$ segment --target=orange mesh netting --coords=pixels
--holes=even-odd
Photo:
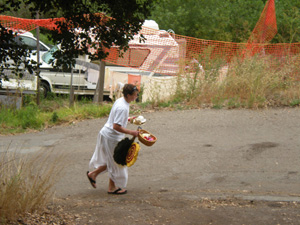
[[[256,25],[250,37],[249,38],[248,43],[265,43],[271,41],[276,34],[277,32],[276,14],[275,11],[275,4],[274,0],[269,0],[266,4],[264,9],[261,15],[259,20]]]
[[[29,31],[33,30],[38,26],[46,28],[51,30],[56,29],[57,25],[56,27],[55,22],[64,20],[64,18],[44,19],[28,19],[12,17],[10,16],[0,15],[0,22],[2,25],[3,26],[12,29],[17,30],[20,32],[25,31]]]
[[[272,40],[275,35],[276,35],[277,31],[276,15],[275,10],[275,4],[274,0],[269,0],[266,4],[262,13],[259,20],[258,21],[248,40],[247,49],[249,54],[253,55],[262,51],[263,51],[263,46],[261,45],[257,45],[257,43],[266,43]]]
[[[129,43],[129,50],[124,53],[120,58],[117,46],[109,49],[109,56],[105,60],[107,63],[135,68],[140,70],[167,75],[173,75],[178,74],[182,65],[186,65],[191,61],[197,59],[205,68],[205,64],[199,56],[203,56],[208,55],[209,59],[221,58],[228,63],[236,56],[239,57],[252,56],[255,54],[261,54],[270,56],[274,56],[274,60],[283,60],[290,56],[294,56],[300,54],[300,43],[288,43],[272,44],[268,43],[275,35],[277,30],[274,0],[269,0],[266,5],[247,43],[238,43],[218,41],[200,39],[177,35],[161,30],[144,27]],[[22,29],[28,31],[32,30],[39,26],[49,29],[56,29],[55,22],[63,20],[63,18],[33,20],[35,19],[24,19],[1,15],[0,22],[2,25],[11,29]],[[139,38],[142,33],[147,40],[140,43]]]

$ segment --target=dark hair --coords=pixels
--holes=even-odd
[[[123,94],[126,98],[128,94],[131,95],[135,92],[133,91],[137,91],[138,93],[138,90],[136,86],[132,84],[125,84],[123,88]]]

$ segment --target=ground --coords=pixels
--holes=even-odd
[[[94,151],[98,132],[106,121],[106,118],[89,120],[71,124],[67,126],[53,127],[41,132],[10,136],[0,136],[0,150],[19,151],[28,154],[44,151],[51,152],[50,157],[56,157],[63,153],[67,158],[64,169],[55,188],[55,198],[44,217],[48,224],[68,224],[210,224],[300,224],[300,218],[300,137],[300,108],[282,108],[278,109],[250,110],[224,110],[202,109],[175,111],[155,111],[142,114],[148,120],[142,127],[157,136],[157,141],[151,148],[140,143],[141,149],[137,161],[129,170],[128,194],[117,196],[107,194],[108,179],[107,174],[97,177],[97,189],[92,188],[86,176],[89,161]],[[129,124],[128,128],[136,129],[135,125]],[[27,224],[25,219],[19,223]],[[42,224],[39,217],[37,224]],[[35,224],[31,220],[28,224]]]

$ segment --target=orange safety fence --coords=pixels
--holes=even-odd
[[[262,51],[263,51],[263,46],[257,45],[254,44],[259,43],[267,43],[273,39],[277,32],[277,26],[275,8],[275,4],[274,0],[268,0],[266,4],[257,23],[248,40],[247,49],[247,53],[253,55]]]
[[[43,27],[50,30],[56,29],[57,25],[55,23],[59,21],[63,21],[65,19],[63,18],[43,19],[30,19],[11,17],[13,16],[0,15],[0,22],[2,25],[3,26],[10,29],[19,31],[21,34],[21,32],[34,30],[37,27]]]
[[[289,57],[298,56],[300,52],[300,43],[288,43],[270,44],[269,41],[274,37],[277,32],[275,9],[275,5],[274,0],[269,0],[266,5],[247,43],[238,43],[199,39],[166,32],[168,31],[153,29],[154,28],[143,27],[138,34],[134,35],[134,39],[129,42],[129,49],[123,55],[123,57],[119,57],[119,51],[117,46],[112,47],[109,51],[109,55],[104,61],[111,64],[135,68],[142,71],[148,71],[152,73],[167,75],[175,75],[179,73],[181,68],[185,68],[191,60],[196,60],[205,67],[205,63],[204,58],[214,59],[221,58],[227,65],[235,57],[243,57],[256,55],[271,56],[273,60],[280,62],[287,61]],[[48,29],[56,29],[55,21],[63,21],[63,18],[47,19],[25,19],[12,17],[8,16],[0,15],[0,23],[4,26],[10,29],[20,29],[28,31],[35,29],[37,26],[44,27]],[[140,42],[139,38],[141,34],[146,38],[146,42]],[[294,57],[298,62],[300,57]]]
[[[266,4],[262,13],[251,35],[248,40],[248,43],[266,43],[272,40],[275,35],[276,35],[277,31],[277,26],[275,8],[275,4],[274,0],[269,0]]]

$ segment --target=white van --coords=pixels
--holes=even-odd
[[[40,90],[42,95],[46,96],[50,92],[62,94],[69,94],[71,77],[71,71],[63,71],[60,69],[55,69],[51,64],[51,62],[54,58],[53,53],[58,50],[57,45],[50,49],[48,46],[40,41],[40,76],[39,74],[40,82]],[[98,65],[77,59],[77,63],[73,70],[73,80],[72,85],[74,90],[74,94],[79,95],[94,95],[95,92],[100,69]],[[22,71],[24,75],[21,79],[13,74],[12,69],[4,71],[6,76],[9,78],[9,81],[2,80],[2,89],[18,89],[21,91],[35,91],[37,87],[37,78],[35,74],[31,74],[26,71]],[[37,40],[31,33],[27,32],[16,37],[16,42],[22,42],[27,45],[33,52],[29,58],[36,61],[36,48]],[[104,95],[108,95],[108,91],[105,91]]]
[[[51,61],[54,60],[53,53],[59,49],[56,45],[51,49],[45,53],[41,56],[40,75],[40,82],[41,91],[45,96],[49,92],[64,94],[68,94],[70,90],[71,76],[71,71],[64,71],[61,69],[56,69],[51,65]],[[100,66],[99,65],[88,62],[88,60],[82,60],[76,59],[76,63],[73,69],[73,73],[72,86],[74,90],[74,95],[94,95],[96,88],[99,75]],[[108,95],[109,91],[105,91],[104,95]]]
[[[25,71],[21,71],[25,74],[24,75],[21,79],[17,77],[17,76],[13,74],[11,69],[7,70],[5,70],[4,73],[9,79],[8,81],[2,79],[2,83],[1,88],[4,89],[11,89],[13,90],[18,89],[22,91],[25,90],[33,91],[36,90],[36,85],[37,81],[36,76]],[[24,32],[15,37],[15,40],[17,44],[26,44],[32,51],[30,58],[31,59],[36,61],[37,41],[37,40],[32,33],[28,32]],[[45,53],[50,50],[50,47],[48,46],[44,43],[40,41],[39,40],[40,50],[40,55],[44,54]]]

